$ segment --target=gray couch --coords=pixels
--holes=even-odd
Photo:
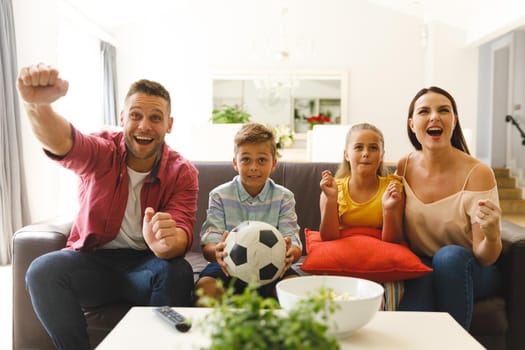
[[[503,220],[504,255],[499,264],[504,276],[504,282],[502,295],[478,301],[475,306],[471,334],[490,350],[502,349],[525,349],[525,229]],[[63,248],[71,226],[70,220],[56,220],[27,226],[17,231],[13,239],[13,349],[52,349],[52,343],[34,314],[25,285],[25,273],[32,260],[41,254]],[[302,163],[280,162],[272,176],[276,182],[285,186],[295,193],[297,214],[301,228],[317,229],[319,225],[319,184],[321,171],[325,169],[336,170],[337,164],[331,163]],[[206,213],[209,191],[216,186],[233,178],[235,174],[231,162],[195,162],[199,172],[199,182],[200,188],[197,217],[195,228],[195,241],[187,257],[197,275],[206,263],[200,251],[198,234]],[[85,310],[88,327],[93,346],[99,343],[130,307],[125,304],[114,304]]]

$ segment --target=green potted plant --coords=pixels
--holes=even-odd
[[[212,116],[210,119],[213,124],[221,124],[246,123],[250,121],[251,115],[242,108],[241,106],[237,105],[232,106],[228,105],[223,105],[218,109],[214,109],[212,112]]]
[[[257,292],[255,286],[248,286],[242,294],[235,295],[232,288],[229,288],[219,301],[204,297],[203,304],[214,308],[211,314],[206,317],[204,327],[209,327],[211,334],[211,350],[249,349],[254,350],[293,350],[297,349],[310,350],[334,350],[340,348],[336,338],[327,333],[327,327],[319,320],[325,320],[337,307],[330,297],[330,290],[321,288],[318,295],[313,295],[299,303],[294,309],[284,313],[275,299],[271,298],[263,299]]]

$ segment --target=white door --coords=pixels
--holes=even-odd
[[[492,73],[491,96],[491,115],[489,128],[490,132],[490,155],[489,159],[491,167],[507,167],[509,158],[508,151],[510,148],[508,144],[507,129],[507,124],[504,117],[508,114],[511,114],[512,98],[512,90],[513,82],[512,78],[513,66],[513,35],[509,35],[493,43],[492,48]]]

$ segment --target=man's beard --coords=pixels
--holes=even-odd
[[[155,146],[152,150],[145,155],[144,156],[140,156],[140,155],[136,153],[133,147],[133,142],[128,139],[127,137],[125,141],[127,150],[131,155],[137,159],[142,160],[146,160],[159,155],[162,148],[163,143],[157,144]]]

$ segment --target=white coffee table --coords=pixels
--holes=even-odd
[[[378,349],[382,350],[393,349],[413,350],[430,349],[442,350],[447,349],[480,350],[485,349],[447,313],[429,312],[378,312],[368,324],[348,337],[340,340],[341,349]],[[193,321],[193,328],[188,333],[180,333],[161,319],[154,311],[152,307],[133,307],[96,349],[98,350],[171,349],[197,349],[206,348],[210,343],[209,337],[199,325],[199,320],[203,319],[210,309],[204,308],[174,308]]]

